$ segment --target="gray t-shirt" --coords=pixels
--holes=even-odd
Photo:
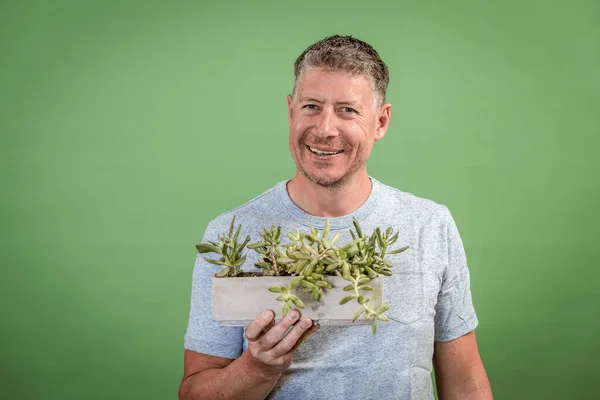
[[[431,374],[434,341],[449,341],[474,330],[479,323],[471,299],[469,273],[460,236],[450,213],[445,206],[387,186],[371,177],[372,190],[368,200],[351,215],[329,219],[332,233],[340,232],[340,243],[351,241],[349,229],[353,229],[352,218],[357,218],[365,234],[371,234],[377,226],[385,230],[389,225],[401,233],[393,248],[409,245],[409,250],[389,257],[393,264],[393,275],[385,278],[385,300],[391,308],[385,313],[391,321],[379,323],[377,333],[373,336],[370,325],[345,327],[325,325],[301,345],[290,368],[283,374],[268,399],[434,399]],[[284,181],[243,205],[219,216],[209,223],[203,239],[217,241],[218,234],[227,232],[233,216],[242,224],[241,238],[249,234],[255,242],[262,227],[281,226],[282,232],[309,231],[310,226],[322,230],[327,219],[308,214],[292,203]],[[199,254],[194,267],[190,316],[184,346],[189,350],[226,358],[237,358],[247,347],[243,327],[221,327],[211,320],[210,277],[221,269],[205,261]],[[252,271],[259,254],[253,251],[247,251],[248,259],[242,269]],[[282,234],[284,244],[288,238]]]

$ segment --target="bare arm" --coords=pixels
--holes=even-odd
[[[492,400],[493,396],[488,378],[481,360],[474,331],[450,342],[435,342],[433,358],[438,396],[440,400]]]
[[[289,314],[275,325],[273,313],[269,311],[260,315],[246,328],[246,335],[248,342],[248,350],[235,360],[207,355],[186,350],[184,360],[184,375],[179,390],[179,396],[180,400],[205,399],[264,399],[270,392],[281,375],[290,365],[295,351],[305,338],[317,330],[318,326],[313,327],[310,318],[303,319],[297,323],[299,316],[298,310],[289,311]],[[284,333],[293,326],[288,335]]]
[[[274,386],[279,376],[262,375],[260,370],[253,368],[252,361],[248,359],[247,352],[235,360],[211,356],[186,350],[184,357],[185,373],[179,391],[180,400],[189,399],[226,399],[230,398],[249,399],[264,399]]]

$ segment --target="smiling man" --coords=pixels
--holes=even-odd
[[[410,245],[409,251],[391,257],[395,273],[385,283],[389,322],[380,324],[376,336],[372,335],[370,326],[318,326],[295,310],[279,321],[274,321],[273,311],[266,310],[245,328],[221,327],[211,320],[210,276],[219,270],[198,255],[194,270],[190,316],[185,341],[184,375],[178,393],[182,399],[433,399],[432,371],[434,366],[439,399],[492,399],[490,385],[479,354],[474,331],[478,322],[471,298],[469,274],[463,247],[457,228],[448,209],[444,206],[388,186],[368,175],[366,163],[375,142],[383,138],[389,126],[391,106],[385,96],[389,78],[386,65],[370,45],[352,37],[331,36],[313,44],[296,61],[294,91],[288,98],[289,148],[298,170],[293,178],[282,182],[243,205],[220,215],[208,224],[203,241],[216,240],[218,234],[227,230],[233,216],[256,241],[262,226],[281,226],[282,231],[321,229],[329,219],[332,233],[340,232],[342,240],[348,240],[354,217],[367,232],[390,226],[400,231],[400,245]],[[249,252],[245,268],[258,260]]]

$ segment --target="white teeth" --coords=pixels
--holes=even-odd
[[[309,148],[311,151],[312,152],[319,155],[333,155],[341,153],[339,152],[341,151],[335,152],[321,151],[313,148],[309,146]]]

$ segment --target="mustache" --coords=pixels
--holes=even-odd
[[[328,147],[332,147],[337,149],[344,150],[346,147],[344,143],[338,140],[329,140],[323,139],[320,135],[312,133],[307,133],[303,139],[302,142],[310,146],[314,146],[319,145]]]

